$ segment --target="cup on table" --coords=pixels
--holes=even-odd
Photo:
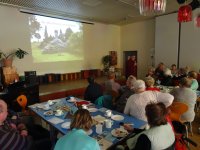
[[[113,124],[113,121],[109,119],[107,119],[106,121],[105,119],[105,124],[106,128],[111,128]]]
[[[62,110],[58,109],[57,111],[56,109],[56,115],[59,115],[57,116],[62,115],[63,111],[62,113]]]
[[[102,130],[103,126],[102,124],[97,124],[96,127],[96,133],[98,134],[102,134]]]
[[[50,99],[48,102],[49,105],[52,105],[53,103],[52,99],[51,101]]]
[[[70,97],[70,100],[75,102],[76,101],[75,97]]]
[[[111,117],[112,115],[112,111],[110,110],[106,110],[105,114],[107,117]]]
[[[82,109],[88,109],[87,105],[83,104],[82,107]]]
[[[50,109],[50,107],[48,103],[46,103],[43,107],[44,110],[46,110]]]

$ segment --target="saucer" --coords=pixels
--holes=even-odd
[[[61,116],[65,114],[63,112],[60,114],[55,113],[55,116]]]
[[[115,137],[124,137],[128,135],[128,133],[125,129],[121,128],[115,128],[117,129],[113,129],[111,132],[111,134]]]
[[[124,117],[120,115],[112,115],[111,118],[112,119],[116,121],[120,121],[124,119]]]
[[[99,110],[96,108],[88,108],[88,111],[91,112],[97,112]]]
[[[48,116],[52,116],[53,115],[53,111],[47,111],[43,113],[45,114],[43,115]]]
[[[43,105],[43,110],[50,110],[52,108],[48,107],[44,107]]]
[[[70,127],[71,122],[64,122],[66,123],[62,123],[61,126],[61,127],[65,129],[69,129]]]

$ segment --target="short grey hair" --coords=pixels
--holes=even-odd
[[[142,80],[136,80],[133,85],[135,90],[140,90],[138,89],[145,90],[146,86],[145,87],[145,82]]]
[[[127,80],[127,81],[130,85],[131,87],[129,88],[134,89],[134,84],[136,80],[136,79],[137,78],[132,75],[130,75]]]

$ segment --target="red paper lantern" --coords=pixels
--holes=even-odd
[[[195,18],[195,23],[196,27],[199,27],[200,29],[200,14],[196,16],[198,17]]]
[[[185,6],[181,6],[178,11],[178,22],[187,22],[192,21],[192,7],[189,5],[183,5]]]

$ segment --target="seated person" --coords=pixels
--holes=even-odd
[[[24,125],[21,125],[15,126],[15,124],[11,124],[6,121],[7,115],[8,115],[7,108],[7,104],[2,100],[0,100],[0,148],[2,149],[9,150],[11,149],[16,150],[20,150],[29,149],[31,144],[31,141],[29,140],[28,133]]]
[[[172,126],[166,121],[167,110],[164,104],[162,103],[149,103],[145,108],[146,115],[148,123],[150,127],[149,129],[142,132],[131,138],[127,140],[127,145],[130,150],[157,150],[170,149],[174,150],[174,146],[175,138],[174,132]],[[133,128],[127,125],[124,125],[125,126],[123,127],[129,131],[135,130]]]
[[[171,72],[172,76],[177,76],[178,73],[177,68],[175,64],[172,64],[171,67]]]
[[[191,84],[191,80],[185,77],[180,80],[179,88],[174,88],[171,92],[171,93],[174,97],[175,100],[179,102],[183,102],[187,104],[188,106],[188,111],[184,113],[181,117],[181,119],[186,121],[191,122],[194,120],[195,114],[194,109],[196,102],[197,96],[195,92],[190,88]]]
[[[70,132],[59,139],[56,144],[54,150],[67,150],[65,149],[74,150],[100,150],[99,144],[98,144],[96,140],[89,136],[88,136],[86,132],[90,130],[92,125],[92,119],[88,110],[84,109],[80,109],[78,110],[77,110],[70,126],[71,132]]]
[[[123,113],[127,100],[133,93],[134,95],[133,84],[136,80],[136,78],[134,76],[130,75],[127,80],[126,82],[126,86],[122,87],[120,91],[121,95],[120,94],[119,98],[116,99],[116,107],[115,109],[120,112]]]
[[[33,123],[32,116],[26,117],[21,116],[17,113],[10,109],[8,110],[8,114],[5,122],[10,126],[20,132],[22,131],[23,135],[28,136],[26,135],[30,136],[28,138],[32,140],[30,141],[34,143],[31,145],[31,149],[44,150],[42,149],[50,150],[51,148],[51,144],[49,131],[48,130],[43,128],[41,125],[35,124]]]
[[[113,72],[109,72],[108,75],[108,79],[109,80],[105,81],[104,87],[105,85],[105,94],[109,94],[108,95],[110,94],[111,96],[111,92],[114,91],[117,93],[119,93],[120,87],[121,87],[119,83],[115,82],[115,73]]]
[[[192,81],[190,89],[191,88],[194,92],[195,90],[195,93],[198,88],[199,87],[197,79],[197,73],[194,71],[190,71],[188,74],[189,79],[193,80]]]
[[[165,104],[166,106],[167,107],[171,105],[173,101],[174,97],[170,94],[168,93],[164,93],[156,91],[145,91],[146,87],[145,88],[145,84],[143,80],[136,80],[133,85],[134,87],[135,94],[132,95],[128,98],[124,111],[125,114],[130,115],[144,121],[148,121],[147,120],[145,113],[145,109],[146,105],[152,102],[157,103],[157,102],[161,102]]]
[[[154,78],[149,76],[150,77],[146,77],[145,80],[146,86],[146,90],[149,91],[149,90],[152,91],[160,91],[160,89],[154,86],[155,81]]]
[[[88,87],[87,87],[84,95],[84,99],[92,102],[93,104],[97,98],[103,95],[103,91],[101,85],[100,85],[97,83],[95,81],[93,77],[88,77],[88,83],[89,83]]]
[[[164,63],[161,62],[161,64],[160,62],[155,70],[155,72],[156,82],[158,80],[162,81],[163,80],[165,67]]]
[[[146,77],[151,77],[155,78],[155,68],[153,67],[149,67],[148,70],[147,75],[146,73]]]
[[[171,70],[167,68],[166,67],[164,74],[162,82],[161,80],[161,85],[168,86],[172,86],[173,82],[172,81],[172,77]]]

